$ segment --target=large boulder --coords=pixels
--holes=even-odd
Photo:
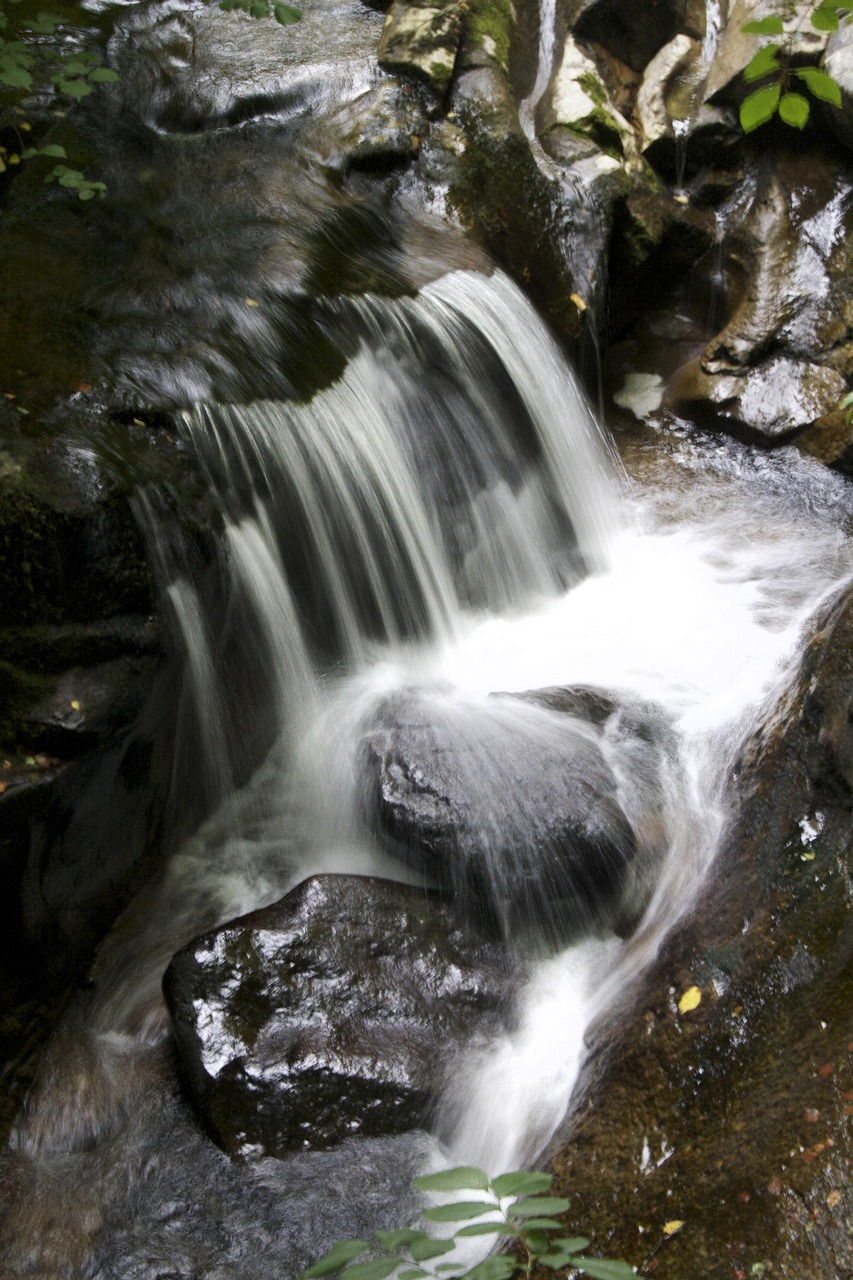
[[[826,609],[809,635],[801,673],[744,747],[729,780],[733,814],[729,834],[689,916],[681,922],[630,993],[624,1019],[602,1019],[591,1033],[585,1095],[566,1125],[553,1154],[559,1184],[571,1189],[573,1214],[602,1248],[665,1280],[697,1276],[712,1280],[765,1275],[785,1280],[835,1280],[850,1273],[849,1223],[851,1219],[849,1108],[853,1090],[853,975],[849,894],[853,833],[853,598],[849,589]]]
[[[632,893],[638,863],[645,863],[646,844],[625,813],[619,781],[603,742],[616,707],[607,698],[598,720],[568,691],[553,691],[524,698],[494,698],[476,703],[449,697],[396,696],[378,707],[365,730],[362,764],[366,811],[390,850],[448,892],[458,913],[506,936],[523,931],[559,944],[585,932],[612,928],[629,931],[640,907]]]
[[[459,928],[448,908],[419,888],[369,878],[321,875],[306,881],[273,906],[233,922],[191,944],[173,959],[164,981],[184,1075],[205,1126],[222,1148],[233,1155],[281,1155],[287,1151],[331,1147],[354,1135],[379,1136],[422,1127],[429,1104],[452,1071],[458,1052],[505,1027],[510,1002],[512,967],[503,949]]]

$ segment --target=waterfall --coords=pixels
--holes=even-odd
[[[626,483],[571,372],[532,307],[505,277],[456,271],[411,298],[341,300],[328,307],[325,324],[348,359],[340,379],[305,403],[203,404],[186,409],[178,426],[203,467],[224,524],[218,556],[199,566],[150,494],[139,499],[140,517],[152,542],[173,552],[153,557],[184,678],[183,695],[198,765],[218,793],[210,815],[129,908],[101,949],[88,991],[53,1051],[13,1143],[35,1161],[65,1151],[63,1178],[80,1180],[88,1146],[134,1169],[125,1190],[103,1170],[86,1183],[86,1195],[114,1203],[119,1219],[100,1239],[98,1280],[131,1274],[129,1261],[176,1248],[165,1205],[186,1203],[185,1179],[217,1179],[226,1242],[247,1239],[264,1213],[263,1261],[252,1261],[254,1280],[317,1252],[316,1218],[329,1239],[356,1231],[361,1198],[398,1196],[401,1170],[471,1162],[495,1171],[536,1159],[570,1106],[591,1020],[618,1007],[708,873],[726,820],[725,781],[735,752],[759,706],[789,678],[806,618],[853,569],[850,542],[836,530],[834,478],[784,455],[754,467],[740,446],[684,445],[636,491]],[[213,1165],[159,1080],[169,1031],[159,984],[172,954],[200,933],[278,897],[318,872],[347,871],[423,883],[431,873],[378,837],[362,802],[363,744],[388,731],[400,706],[415,737],[424,726],[454,758],[483,815],[477,834],[492,917],[529,967],[515,1025],[461,1062],[437,1107],[432,1133],[412,1140],[233,1166]],[[634,857],[624,868],[614,841],[618,901],[567,912],[559,894],[514,893],[512,875],[531,866],[525,824],[539,821],[532,800],[568,759],[609,780],[605,807]],[[189,1271],[210,1243],[180,1231]],[[147,1093],[138,1115],[123,1113],[121,1100],[143,1081]],[[584,697],[605,708],[597,721],[585,719]],[[581,691],[567,713],[558,703],[566,689]],[[461,913],[471,906],[463,886],[455,897]],[[89,1072],[98,1083],[88,1094],[78,1082]]]

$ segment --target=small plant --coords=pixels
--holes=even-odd
[[[849,392],[843,397],[839,403],[839,409],[844,411],[845,421],[849,424],[853,424],[853,392]]]
[[[555,1216],[569,1209],[569,1200],[548,1195],[553,1177],[539,1172],[508,1172],[491,1179],[481,1168],[460,1167],[414,1179],[413,1187],[424,1192],[475,1192],[478,1198],[460,1200],[426,1209],[422,1216],[430,1222],[445,1224],[465,1222],[449,1237],[436,1237],[416,1228],[376,1231],[372,1241],[356,1239],[337,1242],[323,1258],[302,1273],[307,1280],[339,1274],[342,1280],[450,1280],[510,1280],[514,1276],[530,1277],[534,1264],[541,1264],[553,1270],[571,1270],[598,1280],[634,1280],[634,1269],[625,1262],[589,1257],[582,1252],[590,1242],[584,1237],[559,1235],[565,1229]],[[492,1236],[515,1245],[517,1252],[490,1256],[470,1267],[447,1258],[465,1238]],[[356,1261],[367,1253],[373,1255],[365,1261]]]
[[[784,35],[785,40],[763,43],[743,71],[744,80],[749,84],[761,82],[759,87],[745,98],[740,107],[740,123],[745,132],[749,133],[771,120],[777,113],[782,121],[791,127],[802,129],[810,117],[810,102],[799,89],[807,90],[812,97],[828,102],[837,107],[841,106],[841,90],[835,80],[825,71],[813,66],[794,67],[790,65],[795,30],[786,34],[783,15],[774,14],[744,24],[740,29],[746,34],[760,37]],[[821,0],[810,16],[812,26],[819,31],[834,31],[850,11],[848,7],[833,0]]]

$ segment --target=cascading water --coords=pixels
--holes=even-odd
[[[258,1278],[293,1273],[334,1238],[405,1214],[399,1186],[423,1166],[465,1161],[498,1170],[535,1159],[569,1107],[590,1020],[617,1005],[708,872],[725,818],[724,776],[757,707],[788,676],[805,618],[853,568],[850,544],[836,529],[833,481],[786,457],[752,468],[745,452],[676,450],[662,478],[644,477],[642,498],[622,482],[574,379],[530,306],[504,277],[455,272],[408,300],[343,302],[329,312],[329,331],[349,352],[344,376],[308,404],[200,405],[184,415],[183,432],[203,465],[225,520],[221,562],[200,574],[173,557],[163,584],[194,712],[200,768],[221,787],[217,809],[130,907],[100,952],[92,982],[57,1041],[13,1141],[44,1204],[48,1189],[103,1222],[86,1236],[85,1275],[102,1279],[152,1276],[179,1254],[189,1274]],[[380,840],[362,801],[363,745],[389,732],[385,714],[402,699],[416,708],[405,728],[437,735],[442,752],[456,752],[483,817],[475,833],[492,915],[528,957],[530,972],[514,1029],[471,1055],[445,1089],[431,1138],[363,1144],[233,1168],[187,1127],[170,1096],[161,976],[173,953],[201,931],[269,902],[318,871],[347,871],[421,882],[430,872]],[[631,839],[616,903],[561,928],[561,908],[541,931],[542,899],[533,894],[519,905],[506,885],[524,858],[525,823],[538,820],[526,797],[543,783],[536,761],[565,751],[609,778],[605,810]],[[40,1215],[17,1223],[11,1274],[22,1274]],[[218,1204],[214,1235],[191,1207],[200,1192],[191,1179],[201,1178]],[[156,497],[148,494],[138,508],[152,540],[164,534]],[[246,699],[241,737],[233,689]],[[580,690],[568,711],[557,702],[565,689]],[[591,698],[599,719],[584,719]]]

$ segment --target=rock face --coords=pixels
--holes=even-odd
[[[366,730],[363,760],[366,809],[392,851],[451,895],[455,910],[507,936],[522,930],[558,942],[604,927],[630,928],[636,908],[622,914],[639,842],[618,796],[618,781],[604,754],[602,722],[614,713],[608,701],[599,723],[583,714],[576,699],[556,691],[550,703],[499,697],[474,706],[449,700],[399,696],[379,708]]]
[[[295,1150],[330,1147],[353,1135],[376,1136],[418,1128],[460,1049],[504,1027],[512,966],[501,949],[459,929],[448,909],[422,890],[390,882],[349,876],[317,876],[303,883],[274,906],[242,918],[197,941],[174,957],[164,982],[184,1072],[197,1107],[211,1135],[229,1154],[280,1154]]]
[[[593,1035],[589,1094],[562,1137],[554,1162],[560,1183],[571,1188],[573,1213],[605,1250],[640,1267],[654,1251],[655,1276],[667,1280],[698,1276],[715,1280],[764,1272],[785,1280],[833,1280],[850,1273],[850,1142],[847,1100],[853,1085],[853,987],[849,869],[853,846],[853,597],[848,590],[816,624],[796,683],[744,749],[731,780],[736,821],[700,899],[631,996],[631,1009],[615,1046],[602,1026]],[[703,993],[693,1012],[678,1013],[677,998],[694,983]],[[683,1219],[684,1229],[657,1249],[664,1222]]]

